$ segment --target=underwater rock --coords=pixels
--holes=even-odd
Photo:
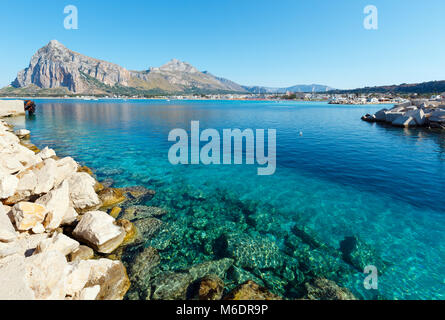
[[[223,300],[282,300],[282,298],[272,293],[265,288],[260,286],[252,281],[247,281],[234,289],[224,296]]]
[[[147,206],[137,205],[126,208],[122,218],[132,221],[138,219],[153,217],[159,216],[163,215],[167,213],[167,211],[161,208],[151,206]]]
[[[187,290],[189,286],[193,280],[191,275],[187,273],[164,272],[155,278],[152,284],[153,290],[152,299],[157,300],[186,300],[187,294]]]
[[[324,250],[319,248],[319,249],[303,252],[298,256],[294,256],[299,262],[299,269],[305,274],[310,275],[314,277],[328,277],[336,280],[340,276],[346,276],[355,271],[339,257],[333,256]]]
[[[222,298],[224,287],[224,283],[218,276],[214,275],[207,275],[189,286],[187,294],[187,299],[198,300],[219,300]]]
[[[224,235],[215,241],[215,246],[218,247],[217,251],[221,254],[234,258],[236,265],[241,267],[266,269],[271,268],[276,268],[282,266],[283,262],[283,257],[277,245],[272,241],[266,238],[256,237],[252,237],[242,234],[232,234]]]
[[[152,237],[160,228],[162,224],[162,221],[158,219],[154,218],[143,218],[145,219],[140,219],[135,221],[134,224],[136,228],[137,228],[144,239],[148,239]]]
[[[143,241],[143,240],[140,236],[138,230],[134,224],[129,221],[125,219],[121,219],[116,221],[116,224],[120,226],[125,230],[126,234],[124,239],[122,243],[123,246],[131,244],[135,242]]]
[[[156,193],[154,190],[148,189],[142,186],[132,186],[134,187],[130,187],[122,188],[122,191],[126,194],[130,195],[131,197],[136,199],[143,198],[146,200],[150,200],[155,194]]]
[[[224,278],[228,269],[234,264],[234,260],[229,258],[225,258],[220,260],[209,261],[196,265],[195,265],[188,269],[189,274],[191,275],[193,280],[204,277],[208,275],[213,274],[221,278]]]
[[[151,290],[150,281],[154,275],[154,271],[160,263],[160,257],[156,249],[150,247],[141,249],[137,254],[136,252],[133,260],[129,262],[129,274],[132,285],[128,294],[130,300],[133,295],[137,299],[150,299],[151,294]]]
[[[108,208],[116,205],[126,200],[126,198],[124,195],[122,190],[114,188],[106,188],[104,189],[98,193],[99,199],[101,200],[103,209],[104,208]]]
[[[109,215],[111,216],[116,219],[117,219],[119,215],[122,210],[122,208],[118,207],[114,207],[110,210]]]
[[[348,289],[340,287],[333,281],[323,278],[316,278],[311,282],[305,284],[307,292],[304,299],[313,300],[358,300]]]
[[[228,277],[231,279],[236,283],[243,283],[249,280],[253,281],[261,286],[265,285],[263,281],[255,275],[246,270],[241,268],[234,265],[229,269],[228,273]]]
[[[382,273],[384,272],[387,266],[385,262],[381,259],[377,252],[370,246],[362,241],[358,238],[354,236],[346,237],[340,243],[340,250],[342,254],[343,260],[350,264],[360,272],[363,272],[365,267],[369,265],[376,266],[379,272]]]

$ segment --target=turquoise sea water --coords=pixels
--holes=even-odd
[[[322,268],[318,275],[326,276],[351,290],[361,298],[412,299],[445,299],[445,133],[423,129],[400,129],[360,121],[361,115],[377,111],[384,106],[334,106],[323,103],[218,101],[130,101],[114,100],[92,101],[68,100],[39,100],[36,118],[18,118],[13,120],[17,127],[25,127],[32,131],[32,142],[39,147],[49,145],[60,155],[70,155],[80,162],[94,169],[99,180],[112,179],[115,187],[142,185],[157,190],[157,196],[147,204],[165,207],[170,211],[165,218],[177,231],[172,245],[160,253],[167,270],[181,269],[193,264],[217,258],[217,252],[211,248],[216,241],[212,234],[236,231],[239,237],[243,234],[273,242],[291,259],[293,254],[299,270]],[[190,129],[191,120],[199,120],[201,129],[212,128],[219,130],[232,128],[277,129],[277,170],[273,176],[257,176],[257,165],[186,165],[173,166],[168,162],[167,153],[172,143],[167,140],[169,131],[174,128]],[[376,255],[387,262],[387,267],[379,278],[379,290],[364,290],[363,285],[364,274],[344,266],[336,254],[341,240],[352,234],[376,251]],[[262,269],[248,270],[276,292],[289,297],[298,296],[291,287],[296,285],[296,280],[283,279],[281,271]],[[305,229],[319,241],[333,249],[332,257],[316,248],[298,251],[288,245],[294,224]]]

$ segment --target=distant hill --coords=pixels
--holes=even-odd
[[[310,85],[297,85],[289,87],[283,88],[266,87],[258,86],[243,86],[248,92],[258,94],[283,94],[287,92],[291,92],[310,93],[314,92],[319,93],[330,91],[336,89],[323,85],[314,84]]]
[[[406,94],[410,94],[414,93],[421,94],[439,94],[445,92],[445,81],[432,81],[428,82],[410,84],[390,85],[384,86],[368,87],[349,90],[334,90],[329,93],[367,93],[365,94],[374,93],[385,93]]]

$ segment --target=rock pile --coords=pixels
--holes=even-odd
[[[422,127],[441,128],[445,129],[445,104],[437,101],[431,101],[419,99],[420,100],[414,100],[396,105],[390,109],[383,109],[372,115],[368,114],[362,117],[362,121],[373,122],[381,122],[388,123],[394,126],[405,127],[413,127],[417,126]]]
[[[106,198],[107,205],[124,200],[121,194],[112,190],[102,191],[102,195],[96,193],[98,182],[86,172],[81,172],[79,164],[70,157],[59,159],[53,149],[46,148],[36,153],[25,146],[20,139],[28,136],[29,132],[18,131],[14,134],[11,127],[0,119],[0,284],[0,299],[39,299],[70,299],[74,300],[113,299],[123,299],[130,285],[126,270],[121,261],[102,258],[121,246],[127,235],[128,225],[124,228],[121,223],[103,211],[96,211],[104,206],[102,198]],[[113,196],[118,197],[118,201],[114,201]]]

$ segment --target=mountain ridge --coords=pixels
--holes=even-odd
[[[28,67],[18,72],[16,79],[8,87],[1,89],[0,93],[20,94],[44,92],[57,92],[57,94],[87,94],[91,95],[108,94],[138,95],[163,94],[177,94],[194,93],[198,94],[221,93],[238,93],[242,94],[257,93],[284,93],[291,90],[298,92],[325,92],[330,87],[319,85],[304,85],[285,88],[274,88],[254,86],[243,86],[233,81],[214,75],[207,71],[200,71],[189,63],[173,59],[159,67],[151,67],[143,71],[129,70],[117,64],[83,55],[67,48],[57,40],[51,40],[47,45],[39,49],[32,57]]]

